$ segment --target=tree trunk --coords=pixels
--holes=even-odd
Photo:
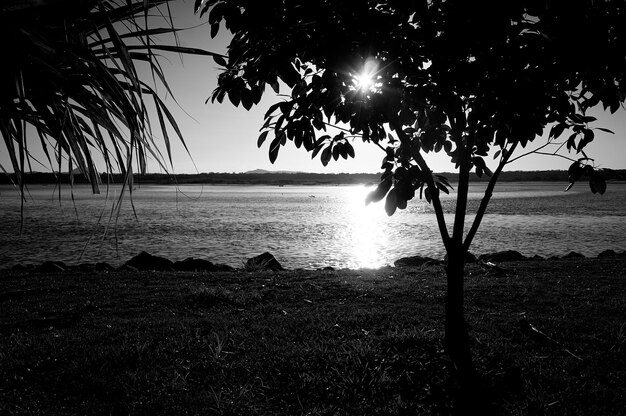
[[[471,387],[476,377],[476,373],[473,363],[470,350],[468,330],[464,314],[464,271],[466,250],[463,245],[463,239],[469,188],[469,177],[472,166],[471,159],[472,138],[468,136],[467,141],[461,148],[458,187],[452,238],[446,249],[448,256],[448,260],[446,268],[447,280],[447,290],[445,318],[445,348],[452,361],[462,388]],[[463,143],[460,132],[457,136],[457,143]]]
[[[468,329],[464,314],[464,271],[466,250],[459,246],[454,246],[448,253],[448,260],[446,268],[447,280],[447,293],[445,309],[445,349],[453,364],[455,375],[459,383],[460,389],[455,400],[455,414],[464,415],[492,415],[499,414],[493,404],[493,398],[485,387],[474,365],[470,347]]]
[[[448,260],[446,268],[447,280],[447,294],[445,308],[445,348],[447,353],[451,359],[462,388],[472,387],[475,383],[477,379],[477,375],[472,358],[469,341],[468,330],[464,312],[464,279],[465,251],[460,247],[454,247],[448,254]]]

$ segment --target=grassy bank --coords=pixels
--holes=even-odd
[[[438,265],[424,268],[388,268],[377,270],[247,272],[206,274],[129,272],[50,274],[1,272],[0,290],[0,414],[196,414],[251,415],[342,414],[349,415],[452,414],[457,405],[457,385],[449,376],[449,363],[442,351],[443,271]],[[467,307],[476,358],[495,406],[504,414],[537,415],[626,415],[626,257],[614,259],[579,259],[502,263],[507,272],[499,277],[475,265],[468,266]],[[551,338],[555,343],[528,331],[528,322]]]

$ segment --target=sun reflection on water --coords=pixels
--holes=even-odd
[[[346,229],[346,233],[343,237],[347,246],[351,247],[351,249],[355,263],[352,267],[361,268],[376,268],[384,266],[387,264],[383,255],[383,250],[386,246],[388,242],[388,237],[385,231],[385,221],[387,217],[380,203],[365,205],[365,198],[370,189],[364,186],[346,188],[346,207],[348,211],[348,223]]]

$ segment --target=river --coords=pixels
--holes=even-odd
[[[105,261],[117,266],[143,250],[175,260],[194,257],[238,267],[248,258],[269,250],[285,267],[311,269],[325,266],[356,268],[390,266],[397,258],[418,254],[442,259],[444,252],[432,208],[424,201],[417,199],[409,202],[408,208],[388,218],[381,203],[365,206],[364,201],[368,189],[363,186],[225,186],[190,185],[178,186],[144,185],[134,190],[132,200],[126,196],[118,214],[112,210],[119,194],[119,186],[93,196],[88,187],[63,188],[60,200],[56,186],[30,186],[24,207],[24,223],[20,233],[20,198],[11,186],[0,186],[0,268],[57,259],[70,264]],[[509,249],[516,250],[527,256],[559,256],[575,251],[593,257],[606,249],[626,251],[626,183],[610,183],[605,195],[592,195],[585,183],[579,183],[566,193],[564,183],[499,183],[471,251],[478,254]],[[477,184],[470,188],[470,214],[477,208],[485,185]],[[454,205],[454,195],[444,196],[443,203],[449,223]]]

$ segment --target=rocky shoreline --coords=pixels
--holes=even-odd
[[[173,261],[169,259],[143,251],[117,268],[106,262],[84,263],[73,265],[60,261],[49,260],[38,264],[19,264],[3,269],[15,272],[61,273],[78,271],[85,272],[93,271],[98,272],[152,271],[171,272],[225,272],[248,271],[281,271],[286,270],[271,253],[265,252],[258,256],[249,258],[240,269],[225,264],[215,263],[205,259],[189,257],[180,261]],[[466,263],[478,263],[487,267],[497,267],[498,263],[529,260],[540,261],[580,258],[591,258],[574,251],[561,256],[554,256],[547,258],[536,255],[529,258],[514,250],[506,250],[497,252],[477,255],[468,252]],[[437,259],[425,256],[402,257],[394,262],[394,267],[418,267],[445,264],[445,259]],[[609,249],[598,254],[597,258],[626,257],[626,251],[619,252]],[[336,270],[332,267],[325,267],[317,270]]]

